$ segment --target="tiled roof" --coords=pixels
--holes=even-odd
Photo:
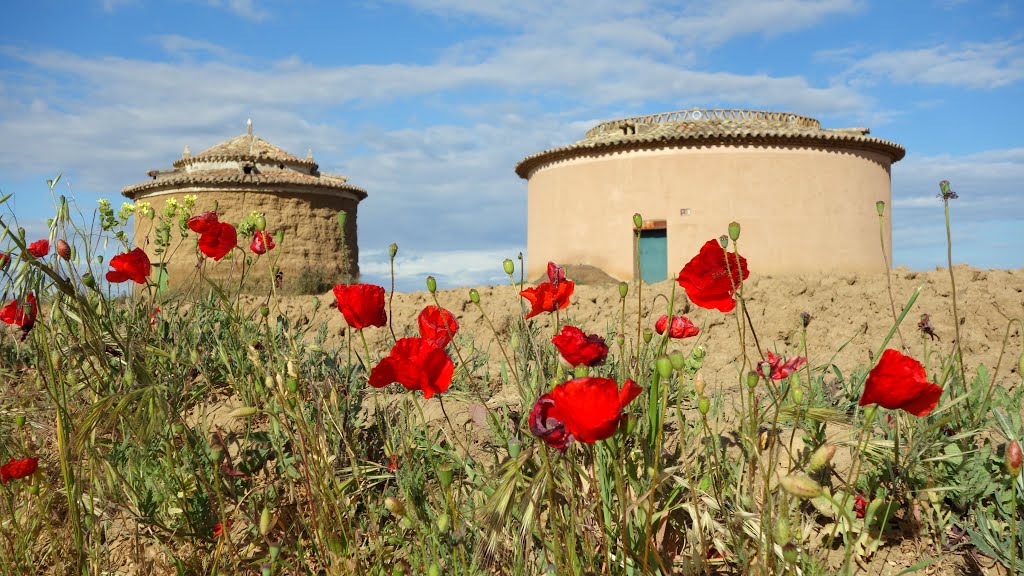
[[[890,157],[894,163],[904,157],[905,149],[895,143],[866,135],[868,129],[822,129],[818,121],[807,117],[786,113],[739,110],[709,110],[693,109],[617,120],[600,124],[589,131],[584,139],[572,144],[543,151],[526,157],[516,165],[515,171],[521,178],[528,178],[534,169],[552,162],[576,157],[628,150],[660,148],[671,145],[786,145],[835,149],[859,149],[875,151]]]
[[[209,187],[217,189],[250,188],[265,188],[272,189],[282,185],[299,186],[313,190],[343,190],[351,192],[363,199],[368,195],[365,190],[347,183],[345,177],[328,174],[307,174],[290,169],[261,169],[259,173],[247,174],[238,169],[226,168],[220,169],[187,171],[179,169],[168,173],[157,174],[152,180],[126,187],[122,190],[122,194],[130,198],[140,193],[171,188],[196,187]]]
[[[311,158],[303,159],[295,156],[271,144],[260,138],[247,133],[233,138],[214,146],[195,155],[183,157],[175,161],[173,165],[178,168],[191,164],[207,161],[247,160],[254,159],[291,165],[317,166]]]

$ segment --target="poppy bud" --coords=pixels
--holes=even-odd
[[[703,396],[706,384],[701,373],[697,373],[694,378],[694,385],[695,391],[698,396]]]
[[[729,243],[729,239],[727,235],[723,235],[719,237],[719,242],[723,250],[727,248]]]
[[[312,299],[312,307],[314,311],[318,310],[321,304],[319,297],[314,296]]]
[[[678,371],[682,371],[686,364],[686,358],[681,352],[677,351],[669,355],[669,359],[674,370]]]
[[[443,487],[448,488],[452,484],[454,477],[454,472],[451,465],[445,464],[438,467],[437,472],[438,480]]]
[[[394,259],[397,253],[398,249],[397,243],[393,243],[389,245],[389,255],[391,259]]]
[[[749,371],[746,376],[746,384],[748,388],[753,389],[756,387],[759,380],[759,375],[753,371]],[[769,374],[771,369],[769,364],[763,362],[762,366],[762,370]]]
[[[176,423],[172,426],[172,430],[176,435],[181,435],[185,433],[186,429],[184,425],[180,423]]]
[[[671,376],[673,369],[672,363],[668,356],[662,355],[656,359],[655,364],[658,375],[665,380]]]
[[[643,335],[644,342],[649,345],[653,338],[653,331],[648,328],[644,330]]]
[[[503,262],[503,268],[506,274],[510,276],[514,275],[515,267],[514,262],[510,259],[505,259]]]
[[[95,288],[95,280],[91,273],[87,273],[82,275],[82,281],[85,286],[89,288]]]
[[[447,533],[450,527],[450,519],[447,513],[443,513],[438,516],[436,521],[436,525],[440,533],[445,534]]]
[[[219,447],[212,448],[210,452],[210,459],[214,462],[220,462],[223,456],[223,449]]]
[[[792,495],[804,499],[811,499],[821,495],[821,488],[819,484],[804,474],[791,474],[779,479],[779,484],[783,490]]]
[[[625,282],[620,282],[618,286],[618,290],[620,295],[620,298],[625,299],[628,293],[628,284]]]
[[[401,518],[405,516],[406,510],[402,502],[396,498],[390,496],[385,498],[384,503],[384,507],[393,515],[398,518]]]
[[[1024,455],[1022,452],[1021,447],[1017,440],[1013,440],[1007,448],[1005,457],[1006,461],[1006,469],[1010,476],[1015,479],[1019,474],[1024,463]]]
[[[789,542],[783,546],[783,557],[786,562],[792,564],[796,562],[797,556],[797,548],[793,543]]]
[[[737,241],[740,235],[741,230],[740,223],[733,221],[728,226],[728,235],[733,242]]]
[[[793,401],[797,404],[801,404],[803,399],[803,393],[802,388],[798,387],[794,387],[792,391],[793,397]]]
[[[258,412],[257,408],[249,406],[245,406],[234,409],[228,415],[229,418],[246,418],[250,417],[254,415]]]
[[[426,286],[429,292],[432,294],[436,292],[436,279],[432,276],[427,276],[426,281]]]
[[[261,566],[261,576],[270,576],[271,574],[271,566],[268,564],[264,564],[262,565]]]
[[[289,377],[286,382],[288,391],[292,393],[297,392],[298,388],[298,383],[297,379],[293,377]]]
[[[635,213],[633,216],[633,220],[634,228],[638,230],[642,228],[643,224],[643,220],[641,214]]]
[[[521,449],[521,442],[517,437],[513,436],[514,437],[510,437],[507,443],[507,447],[510,457],[514,459],[518,457],[520,453]]]
[[[262,536],[266,536],[269,532],[271,528],[271,515],[269,507],[264,507],[261,512],[259,524],[259,531]]]
[[[274,240],[276,244],[282,244],[284,239],[284,232],[281,228],[275,233],[274,238]]]
[[[884,215],[885,207],[885,202],[880,200],[881,201],[876,201],[876,211],[878,215],[878,216],[882,217]]]
[[[69,244],[63,239],[59,239],[56,244],[56,251],[59,256],[66,261],[69,261],[71,258],[71,248]]]
[[[825,444],[818,448],[811,456],[809,460],[808,469],[810,471],[815,471],[829,464],[836,452],[836,446]]]
[[[18,414],[15,418],[15,423],[17,428],[21,428],[25,425],[26,419],[24,415],[22,414]]]
[[[269,315],[270,310],[268,306],[264,305],[262,305],[259,310],[260,314],[263,318],[267,318]]]
[[[702,415],[706,416],[709,411],[710,407],[710,403],[709,399],[705,396],[699,396],[697,404],[698,410]]]
[[[469,293],[470,299],[474,304],[479,304],[480,302],[480,297],[478,291],[475,289],[471,289]]]

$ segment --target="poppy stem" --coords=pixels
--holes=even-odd
[[[993,392],[1002,360],[1007,347],[1010,335],[1010,329],[1015,321],[1021,329],[1024,330],[1024,323],[1018,318],[1011,318],[1008,322],[1000,352],[996,365],[990,380],[988,389],[980,406],[980,410],[975,410],[975,418],[974,425],[977,426],[988,411],[987,408]],[[924,344],[927,346],[927,339]]]
[[[889,297],[892,316],[895,322],[897,316],[895,306],[895,302],[892,290],[891,281],[891,271],[885,246],[884,227],[884,215],[880,209],[879,216],[879,234],[881,250],[885,268],[888,295]],[[903,351],[910,352],[906,344],[901,331],[898,328],[898,333],[901,343]]]
[[[951,251],[952,246],[951,241],[951,233],[949,203],[949,195],[943,194],[947,247],[947,260],[951,283],[951,292],[953,312],[953,322],[955,334],[958,365],[961,378],[961,384],[966,391],[967,387],[965,371],[963,361],[963,353],[959,325],[960,327],[960,319],[958,311],[955,278],[953,267]],[[970,411],[970,402],[967,398],[968,411]],[[959,407],[956,408],[959,414]]]

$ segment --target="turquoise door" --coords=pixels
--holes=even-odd
[[[659,229],[641,230],[638,249],[641,275],[642,280],[647,283],[654,283],[663,281],[668,278],[667,259],[667,240],[666,229]]]

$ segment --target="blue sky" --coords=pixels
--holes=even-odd
[[[714,2],[482,0],[368,0],[345,2],[286,0],[44,0],[9,4],[0,25],[0,192],[14,194],[14,211],[28,230],[41,230],[51,209],[44,181],[59,173],[84,207],[103,196],[119,202],[121,187],[144,180],[147,169],[167,168],[187,144],[194,153],[243,132],[251,116],[256,134],[300,156],[310,147],[324,171],[344,174],[371,194],[358,211],[363,279],[382,283],[387,273],[387,244],[399,243],[399,288],[419,289],[426,274],[436,274],[444,287],[502,281],[501,260],[526,249],[526,183],[513,173],[514,164],[526,155],[576,141],[601,120],[695,107],[731,107],[789,111],[818,118],[825,127],[868,126],[875,135],[905,145],[908,155],[893,167],[894,264],[921,270],[945,264],[944,226],[937,182],[946,177],[961,196],[953,206],[954,260],[982,267],[1024,268],[1024,5],[1010,1],[726,0]]]

